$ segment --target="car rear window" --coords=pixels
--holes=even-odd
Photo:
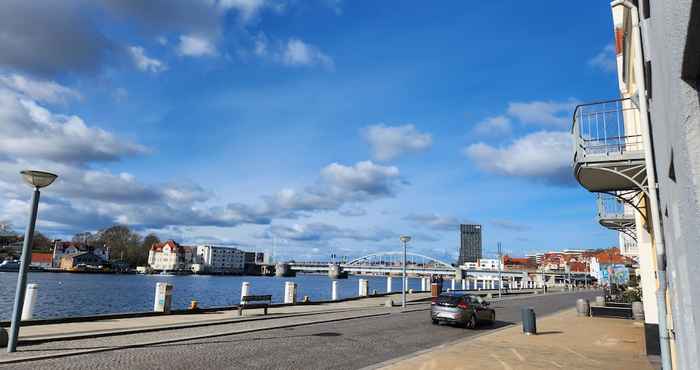
[[[436,302],[437,304],[446,305],[456,305],[461,301],[462,297],[463,296],[452,296],[444,295],[438,297]]]

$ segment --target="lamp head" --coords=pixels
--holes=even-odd
[[[54,174],[48,172],[40,171],[28,170],[19,172],[22,174],[24,180],[30,185],[36,188],[42,188],[51,185],[58,176]]]
[[[411,237],[406,235],[402,235],[404,236],[400,236],[400,238],[401,242],[406,243],[408,243],[411,239]]]

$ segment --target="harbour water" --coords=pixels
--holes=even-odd
[[[28,276],[28,283],[39,283],[39,290],[35,318],[52,318],[114,313],[143,312],[152,310],[156,282],[168,282],[173,284],[173,309],[186,309],[194,298],[198,301],[200,307],[212,307],[234,305],[240,302],[241,283],[246,281],[251,283],[251,294],[271,294],[274,302],[283,302],[284,282],[291,281],[298,283],[298,300],[305,296],[309,296],[311,300],[331,300],[331,279],[324,275],[299,274],[296,278],[284,278],[248,276],[219,276],[197,275],[175,276],[144,275],[88,274],[32,272]],[[10,320],[17,278],[17,272],[0,272],[0,320]],[[358,278],[368,279],[370,292],[375,289],[380,293],[386,292],[386,277],[360,277],[351,275],[348,279],[338,280],[338,294],[340,299],[358,296]],[[409,278],[409,288],[420,290],[420,279]],[[395,291],[400,289],[400,277],[395,277],[392,285]]]

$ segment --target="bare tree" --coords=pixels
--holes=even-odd
[[[110,258],[113,259],[125,260],[131,267],[146,263],[148,253],[144,254],[142,250],[142,239],[140,235],[132,231],[128,226],[122,225],[115,225],[99,231],[97,239],[99,243],[110,249]]]

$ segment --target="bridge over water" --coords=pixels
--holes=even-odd
[[[371,254],[347,262],[319,261],[295,261],[277,264],[276,269],[279,276],[304,272],[326,273],[332,278],[342,278],[348,274],[365,275],[398,276],[402,275],[403,269],[403,251],[383,252]],[[478,280],[485,284],[499,279],[499,270],[473,269],[466,269],[453,266],[448,263],[425,255],[407,252],[406,257],[406,269],[407,275],[415,277],[441,276],[447,279],[461,280],[474,281],[475,287]],[[584,272],[566,272],[526,270],[502,270],[500,274],[502,281],[508,281],[513,285],[535,286],[544,279],[553,283],[559,283],[570,280],[577,281],[583,281],[591,276]]]

